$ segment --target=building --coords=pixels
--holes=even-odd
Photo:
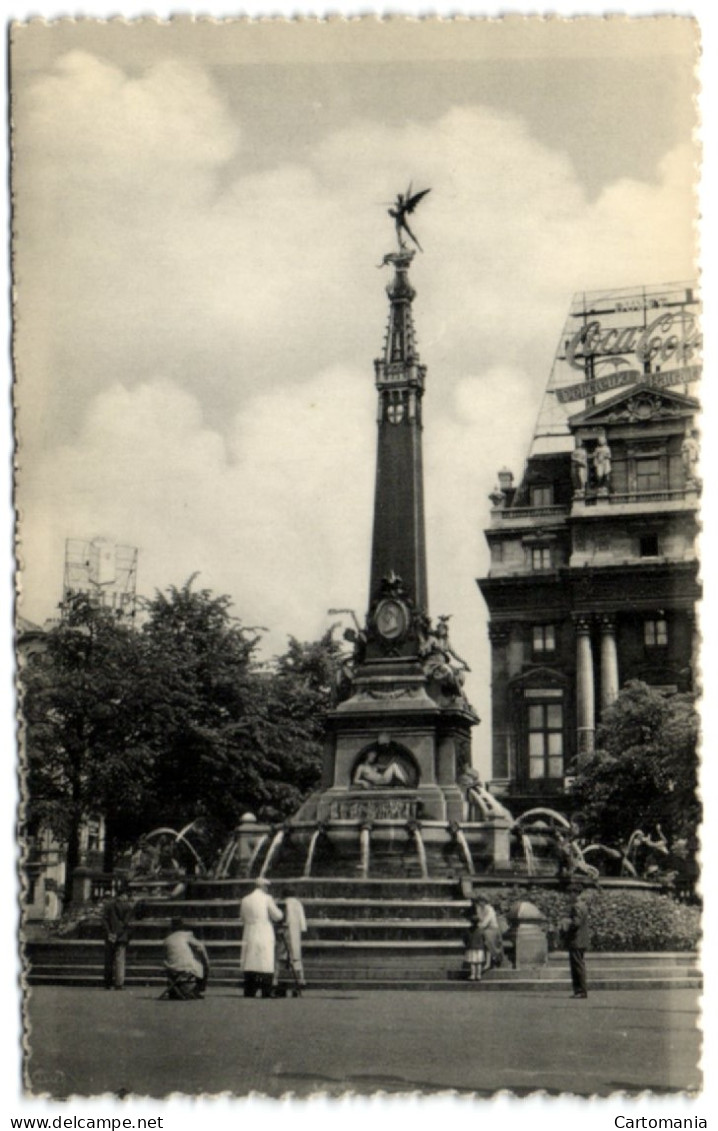
[[[488,607],[492,679],[492,789],[507,796],[514,813],[544,803],[561,809],[561,796],[581,757],[591,752],[600,715],[626,681],[637,678],[668,693],[695,687],[697,638],[695,607],[700,593],[696,549],[700,487],[698,475],[698,402],[692,394],[701,372],[696,288],[681,284],[575,296],[556,355],[524,472],[516,486],[511,471],[500,471],[486,535],[490,550],[490,570],[478,583]]]

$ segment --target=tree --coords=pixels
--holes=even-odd
[[[582,828],[589,838],[610,845],[625,841],[637,827],[648,833],[659,823],[671,844],[682,839],[694,845],[700,818],[700,805],[697,795],[697,749],[699,722],[692,696],[685,694],[665,695],[638,681],[630,681],[621,691],[616,701],[604,711],[596,738],[596,752],[579,770],[571,791]]]
[[[26,823],[29,833],[46,824],[66,847],[67,901],[71,894],[72,874],[79,861],[80,831],[88,817],[103,816],[106,828],[106,868],[111,868],[114,853],[134,842],[140,833],[165,825],[179,828],[193,821],[203,836],[206,861],[225,841],[243,813],[250,810],[263,820],[280,821],[290,816],[319,781],[324,715],[331,702],[338,648],[329,633],[318,642],[302,644],[290,637],[288,651],[267,666],[256,658],[260,630],[245,628],[231,613],[231,599],[193,586],[194,576],[181,587],[171,587],[143,604],[144,620],[140,630],[117,621],[112,614],[78,595],[67,607],[63,621],[46,635],[47,648],[22,674],[26,745]]]
[[[62,622],[47,633],[46,646],[20,674],[26,759],[24,777],[26,788],[25,822],[28,833],[46,825],[66,848],[66,900],[70,900],[73,871],[79,861],[81,827],[85,819],[102,814],[110,825],[140,810],[152,778],[153,751],[145,721],[148,671],[140,637],[129,627],[119,622],[110,611],[94,606],[85,595],[76,595],[67,604]]]
[[[290,816],[320,779],[323,717],[331,701],[335,655],[339,650],[329,634],[316,643],[302,644],[290,637],[288,651],[268,666],[257,661],[258,630],[246,629],[230,613],[231,601],[205,590],[194,591],[191,578],[181,589],[172,588],[147,603],[143,632],[150,646],[156,697],[163,716],[157,745],[155,797],[151,823],[177,826],[193,820],[204,833],[206,854],[218,850],[244,813],[250,811],[263,820],[278,821]]]

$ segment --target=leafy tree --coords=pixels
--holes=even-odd
[[[85,595],[77,595],[68,602],[62,622],[48,631],[44,648],[21,673],[22,707],[24,721],[26,806],[25,819],[28,833],[47,825],[66,848],[66,896],[69,900],[72,873],[79,860],[81,826],[88,817],[104,815],[110,828],[118,822],[132,822],[132,814],[141,810],[144,792],[150,787],[154,754],[146,724],[147,704],[147,657],[139,636],[107,610],[94,606]]]
[[[596,751],[579,770],[572,788],[572,795],[582,827],[588,837],[609,845],[626,840],[637,827],[648,833],[659,823],[671,844],[680,838],[694,846],[700,817],[700,805],[697,795],[697,749],[699,722],[692,697],[686,694],[664,695],[639,681],[630,681],[621,691],[616,701],[604,711],[597,733]]]
[[[258,630],[245,628],[230,614],[231,601],[205,590],[194,591],[191,578],[180,590],[173,587],[147,604],[143,632],[150,645],[155,693],[163,718],[157,745],[155,802],[146,825],[196,823],[204,832],[206,854],[217,850],[246,810],[264,820],[279,821],[291,815],[319,780],[324,714],[331,701],[335,657],[339,649],[328,634],[318,642],[302,644],[290,637],[288,651],[268,666],[257,661]]]
[[[302,644],[291,637],[287,651],[268,666],[257,661],[259,630],[246,628],[231,614],[231,599],[194,586],[192,577],[182,587],[171,587],[143,604],[143,626],[138,630],[121,623],[109,612],[80,597],[71,602],[62,623],[47,634],[45,652],[23,672],[28,832],[46,824],[66,847],[67,899],[78,858],[82,822],[95,815],[106,818],[106,867],[111,867],[113,852],[134,842],[139,834],[165,824],[178,828],[193,821],[204,836],[204,858],[209,860],[247,809],[266,820],[279,821],[291,815],[320,779],[323,716],[331,703],[338,649],[329,632],[321,641]]]

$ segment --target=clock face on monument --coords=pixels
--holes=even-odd
[[[393,599],[386,599],[381,601],[377,607],[375,615],[375,625],[378,632],[384,639],[393,641],[403,635],[408,625],[408,618],[407,611],[403,603]]]

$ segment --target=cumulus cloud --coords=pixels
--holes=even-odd
[[[374,467],[372,358],[380,352],[386,317],[385,276],[374,269],[394,238],[384,205],[413,174],[416,188],[433,187],[415,221],[426,252],[412,267],[419,347],[429,370],[425,431],[430,577],[433,612],[453,612],[455,645],[477,670],[472,694],[486,716],[483,604],[474,581],[487,568],[482,529],[489,515],[486,497],[502,464],[519,472],[572,291],[691,277],[693,266],[692,153],[675,149],[643,181],[619,180],[590,201],[566,153],[538,143],[521,119],[485,106],[460,106],[399,127],[358,119],[308,145],[303,161],[266,167],[245,146],[243,125],[208,71],[187,62],[165,61],[134,73],[86,53],[71,52],[19,92],[14,109],[18,391],[25,614],[42,620],[59,597],[63,539],[104,533],[140,548],[140,584],[145,593],[201,570],[203,584],[232,594],[241,617],[271,626],[270,650],[281,650],[288,633],[309,637],[322,631],[330,605],[365,608]]]

